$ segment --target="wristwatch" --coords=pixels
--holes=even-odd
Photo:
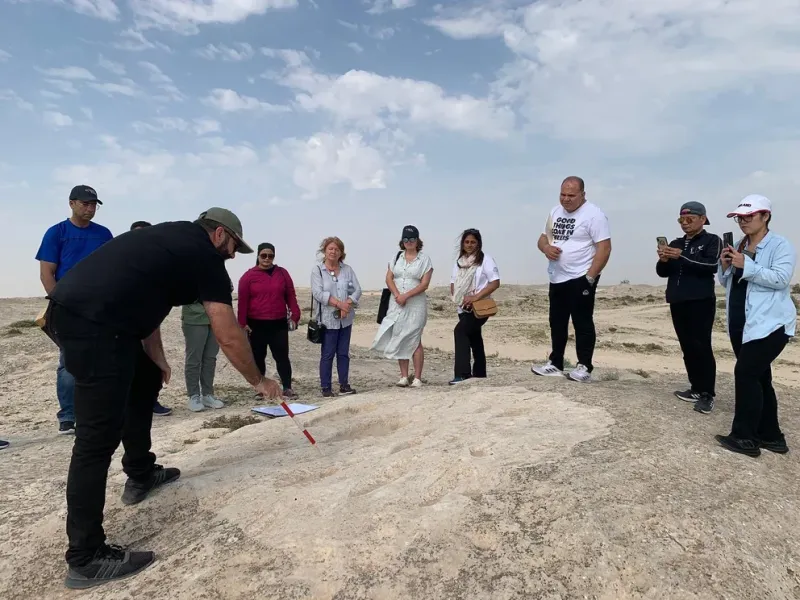
[[[585,276],[588,282],[593,285],[594,284],[596,279],[595,278],[590,276],[588,274]]]

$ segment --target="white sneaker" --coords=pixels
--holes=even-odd
[[[421,380],[415,377],[410,385],[410,387],[416,388],[420,388],[423,384]]]
[[[545,364],[537,366],[537,365],[532,366],[531,370],[534,374],[547,377],[560,377],[564,375],[563,371],[554,366],[551,361],[548,360]]]
[[[204,406],[200,395],[193,395],[189,400],[188,407],[190,411],[195,412],[199,412],[204,410]]]
[[[591,375],[587,368],[583,364],[578,364],[575,369],[570,372],[567,377],[573,381],[586,383],[591,382]]]
[[[216,398],[212,395],[205,395],[202,399],[202,404],[206,407],[210,408],[219,409],[223,408],[225,405],[223,402]]]
[[[397,387],[408,387],[409,383],[408,377],[401,377],[396,384]]]

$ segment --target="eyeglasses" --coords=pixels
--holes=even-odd
[[[738,224],[743,223],[750,223],[753,219],[755,217],[756,213],[751,213],[753,214],[745,215],[737,215],[733,217],[735,222]]]
[[[682,216],[677,219],[678,223],[682,224],[687,223],[692,223],[699,219],[699,216],[693,215],[689,215],[691,216]]]
[[[271,253],[264,253],[259,255],[259,258],[263,259],[274,258],[275,255]]]
[[[416,240],[418,239],[413,237],[409,238],[404,237],[402,240],[403,243],[410,243],[418,241]]]

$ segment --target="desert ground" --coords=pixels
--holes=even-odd
[[[712,435],[729,431],[733,407],[733,356],[723,328],[724,308],[719,309],[714,341],[719,367],[717,406],[704,417],[671,393],[688,386],[661,287],[619,285],[599,288],[597,306],[596,382],[588,385],[533,376],[529,363],[545,359],[549,346],[546,287],[504,286],[496,295],[501,312],[484,327],[490,377],[451,388],[453,310],[442,287],[430,291],[430,316],[423,340],[427,350],[422,389],[397,389],[397,365],[370,351],[380,291],[365,294],[353,334],[351,381],[358,395],[324,400],[319,395],[317,367],[319,348],[305,341],[305,326],[291,335],[291,352],[299,400],[321,407],[298,418],[319,441],[321,457],[287,418],[265,419],[249,411],[256,404],[247,385],[220,354],[216,392],[229,404],[224,409],[191,414],[185,406],[179,309],[173,310],[163,329],[174,378],[161,397],[174,414],[154,420],[153,441],[159,463],[182,469],[180,480],[159,490],[141,504],[126,508],[120,499],[125,479],[117,452],[109,474],[105,526],[110,542],[154,550],[158,561],[136,577],[81,593],[65,590],[65,482],[73,437],[56,435],[55,345],[30,323],[44,299],[0,299],[0,437],[13,443],[0,454],[0,599],[254,599],[386,600],[395,599],[800,599],[800,467],[796,451],[782,457],[765,451],[758,460],[733,454],[716,445]],[[800,442],[800,344],[791,343],[774,367],[782,424],[793,451]],[[311,302],[307,290],[299,290],[306,320]]]

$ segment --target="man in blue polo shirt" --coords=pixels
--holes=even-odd
[[[69,197],[69,204],[72,214],[69,218],[50,227],[45,234],[35,258],[40,262],[40,276],[45,292],[49,295],[59,280],[76,264],[113,237],[110,231],[105,227],[92,222],[98,206],[102,204],[93,188],[85,185],[80,185],[73,188]],[[59,434],[75,434],[74,401],[74,377],[65,369],[63,353],[61,353],[57,370],[57,393],[60,409],[57,414],[59,422]]]

